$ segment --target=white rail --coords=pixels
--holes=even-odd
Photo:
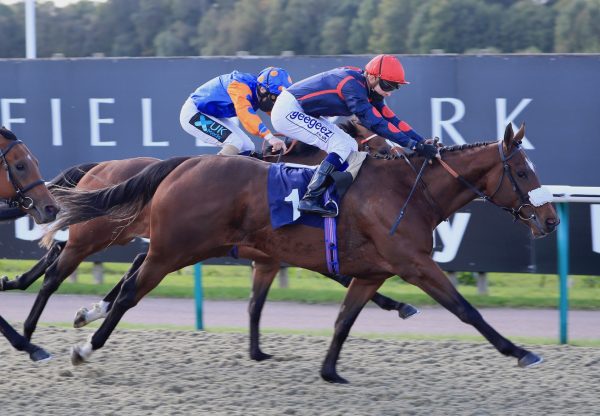
[[[553,202],[577,202],[596,203],[600,203],[600,187],[567,186],[559,185],[547,185],[543,187],[553,194]]]

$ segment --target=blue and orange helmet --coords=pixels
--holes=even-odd
[[[267,90],[269,94],[279,95],[283,90],[287,88],[292,84],[292,80],[288,73],[284,69],[277,67],[267,67],[261,71],[258,75],[257,79],[259,85],[263,87]]]

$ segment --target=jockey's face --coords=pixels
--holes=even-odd
[[[278,97],[276,94],[269,93],[264,87],[260,86],[258,88],[259,107],[262,111],[269,112],[272,110],[274,104]]]
[[[379,78],[370,74],[367,77],[367,81],[370,89],[372,90],[381,96],[385,98],[385,97],[389,97],[391,95],[393,91],[384,91],[381,87],[379,83]]]

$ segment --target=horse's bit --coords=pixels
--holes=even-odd
[[[552,194],[542,187],[539,187],[530,191],[526,194],[520,189],[513,175],[508,161],[521,150],[520,143],[516,145],[514,150],[507,156],[503,152],[503,140],[498,141],[498,148],[503,166],[502,174],[497,186],[492,194],[488,196],[473,185],[462,176],[455,171],[445,162],[440,157],[438,160],[444,169],[457,179],[473,192],[485,201],[487,201],[512,214],[516,222],[519,219],[526,221],[530,221],[536,219],[535,212],[528,216],[523,214],[522,210],[527,207],[538,207],[552,201]],[[506,175],[509,179],[513,190],[519,196],[520,204],[518,208],[507,207],[496,203],[493,199],[500,189]]]
[[[0,199],[0,200],[13,208],[20,207],[26,210],[31,209],[34,204],[33,200],[29,197],[25,195],[25,193],[36,187],[45,183],[42,179],[40,179],[22,188],[14,177],[11,171],[10,166],[6,158],[7,154],[17,145],[24,143],[20,140],[14,140],[4,149],[0,149],[0,157],[3,168],[6,170],[8,180],[14,188],[16,195],[14,198],[4,199]]]

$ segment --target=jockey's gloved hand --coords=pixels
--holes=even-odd
[[[272,152],[276,152],[280,150],[286,151],[287,147],[284,141],[276,137],[271,134],[268,134],[265,138],[272,147]]]
[[[444,145],[437,136],[434,138],[426,139],[425,142],[427,144],[432,144],[436,146],[437,148],[441,148],[445,146]]]
[[[429,159],[431,159],[437,157],[438,153],[438,151],[437,147],[433,144],[429,144],[423,141],[418,143],[417,143],[414,149],[420,156],[423,156]]]

